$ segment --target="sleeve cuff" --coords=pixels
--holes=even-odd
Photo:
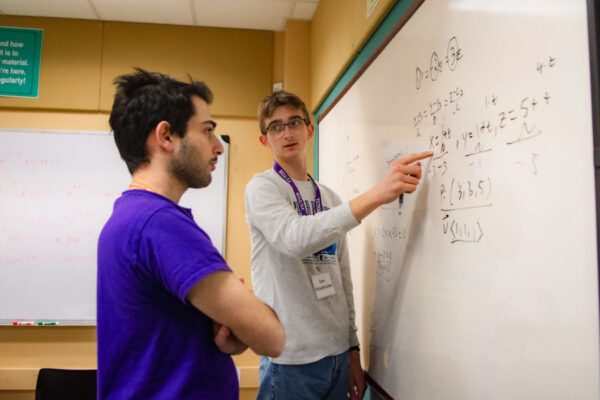
[[[349,342],[350,348],[359,346],[359,341],[355,330],[350,332]]]

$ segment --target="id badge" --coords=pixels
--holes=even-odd
[[[319,300],[333,295],[336,293],[335,289],[332,282],[331,276],[329,272],[317,274],[312,276],[313,285],[316,295]]]

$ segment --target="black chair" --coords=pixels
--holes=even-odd
[[[96,390],[97,386],[96,377],[97,373],[95,369],[91,370],[70,370],[64,369],[42,368],[39,372],[36,385],[35,396],[35,400],[96,400]]]

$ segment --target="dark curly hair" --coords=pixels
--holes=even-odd
[[[194,115],[195,111],[191,96],[198,96],[208,104],[212,103],[213,95],[209,88],[203,82],[193,81],[190,76],[190,83],[180,82],[164,74],[146,71],[140,68],[135,68],[135,73],[118,76],[114,82],[117,87],[109,122],[114,134],[114,138],[121,157],[125,162],[131,174],[141,165],[149,161],[146,146],[147,137],[160,121],[169,121],[171,131],[180,137],[185,135],[189,119]]]

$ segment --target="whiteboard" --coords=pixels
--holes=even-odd
[[[378,183],[393,160],[411,152],[433,150],[434,158],[423,163],[424,174],[418,190],[403,200],[381,207],[348,236],[359,321],[370,377],[388,396],[398,399],[599,399],[599,374],[598,267],[597,263],[592,116],[586,2],[582,0],[430,0],[425,1],[366,69],[322,117],[319,124],[319,179],[348,200]]]
[[[132,179],[125,164],[120,158],[112,134],[98,132],[0,130],[0,237],[0,324],[11,324],[15,321],[57,321],[63,324],[96,324],[96,252],[99,233],[112,212],[113,203],[128,186]],[[227,174],[228,144],[221,139],[225,150],[212,174],[213,181],[206,189],[189,189],[182,198],[179,205],[191,208],[196,222],[207,232],[217,249],[224,255],[227,196]]]

